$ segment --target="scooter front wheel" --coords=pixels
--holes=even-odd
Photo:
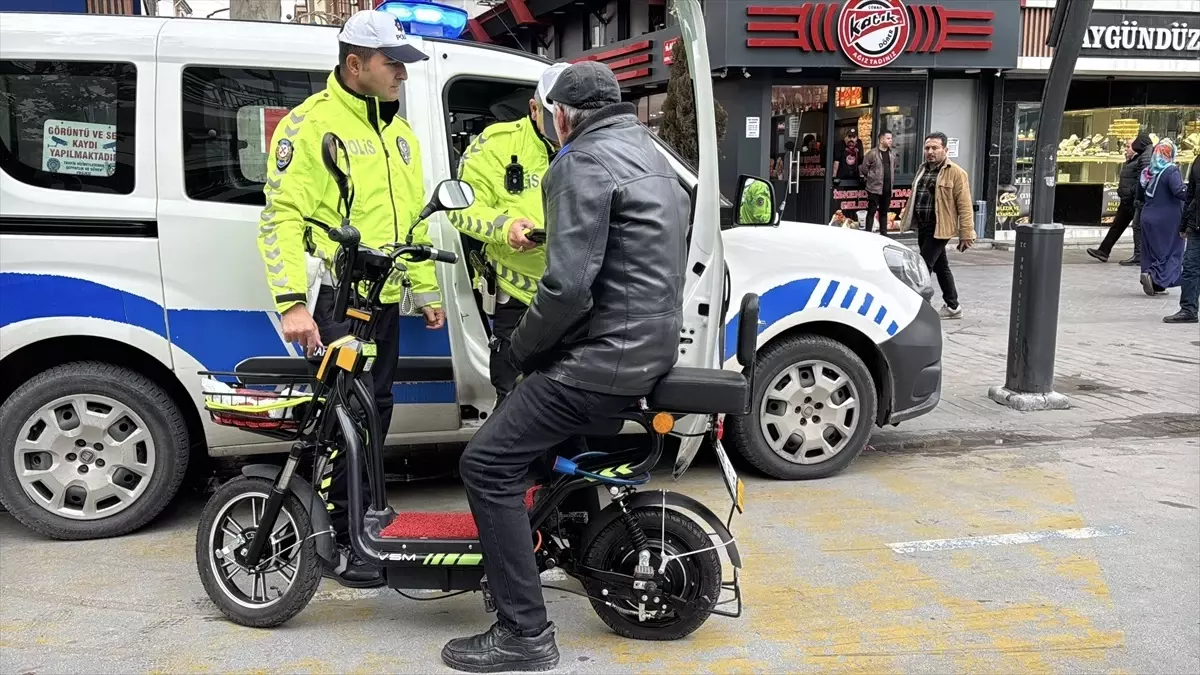
[[[698,525],[678,512],[656,508],[640,508],[629,514],[640,526],[649,542],[650,564],[654,569],[659,586],[655,594],[660,601],[666,593],[690,603],[690,607],[677,606],[665,609],[655,609],[650,593],[640,613],[638,604],[628,599],[628,590],[614,588],[596,579],[584,579],[592,606],[602,620],[617,634],[632,639],[667,641],[679,639],[698,629],[707,619],[719,596],[721,585],[721,560],[710,539]],[[584,554],[582,563],[587,567],[633,576],[638,560],[638,552],[624,519],[617,519],[604,528],[593,540]],[[664,552],[668,559],[665,570],[658,576]]]
[[[271,481],[261,478],[239,477],[223,485],[206,504],[197,530],[196,560],[200,578],[209,597],[226,617],[243,626],[266,628],[281,625],[303,610],[315,593],[321,579],[320,565],[311,532],[310,519],[301,502],[292,494],[286,494],[274,523],[268,525],[260,522],[273,485]],[[244,554],[253,538],[260,535],[270,537],[257,564],[252,568],[245,563]]]

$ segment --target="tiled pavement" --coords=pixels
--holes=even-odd
[[[1171,436],[1200,436],[1200,325],[1167,325],[1160,319],[1178,309],[1179,288],[1170,289],[1168,296],[1146,297],[1140,288],[1137,268],[1120,267],[1115,261],[1128,257],[1129,250],[1117,249],[1107,265],[1092,260],[1083,250],[1069,249],[1064,254],[1054,389],[1069,396],[1073,408],[1063,411],[1016,412],[994,402],[986,395],[990,386],[1004,384],[1013,253],[994,250],[949,252],[965,313],[962,321],[944,321],[943,399],[937,409],[926,416],[877,432],[872,442],[876,448],[985,446],[1090,437],[1111,439]],[[943,304],[938,289],[934,306]]]

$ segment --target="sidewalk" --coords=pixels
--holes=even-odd
[[[1179,289],[1170,289],[1168,296],[1146,297],[1138,286],[1138,270],[1092,260],[1082,249],[1064,251],[1056,366],[1056,390],[1070,397],[1073,408],[1065,411],[1015,412],[988,399],[988,387],[1005,383],[1012,252],[996,250],[948,251],[965,312],[961,321],[944,321],[943,394],[938,409],[922,418],[877,431],[871,443],[876,449],[990,446],[1088,438],[1119,439],[1200,436],[1200,328],[1196,325],[1167,325],[1160,318],[1178,310]],[[939,289],[933,303],[942,306]]]

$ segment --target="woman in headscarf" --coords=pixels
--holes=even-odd
[[[1141,222],[1142,237],[1141,282],[1144,292],[1152,296],[1178,284],[1181,275],[1184,241],[1179,235],[1186,193],[1186,189],[1179,169],[1175,162],[1175,144],[1169,139],[1162,139],[1154,148],[1150,164],[1142,173],[1139,184],[1145,189],[1145,204],[1142,209]]]

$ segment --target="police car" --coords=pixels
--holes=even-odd
[[[203,409],[200,370],[232,370],[249,359],[301,359],[296,346],[283,341],[255,241],[272,131],[290,109],[323,86],[336,56],[336,27],[167,18],[6,13],[0,25],[0,502],[24,524],[50,537],[78,539],[126,534],[151,521],[177,493],[189,464],[198,458],[280,451],[243,431],[213,425]],[[773,201],[767,218],[734,216],[735,226],[722,231],[711,81],[696,81],[701,166],[691,167],[663,143],[658,147],[696,196],[679,365],[733,368],[738,302],[745,292],[759,293],[761,309],[751,415],[726,421],[725,440],[752,465],[780,479],[820,478],[841,471],[861,452],[876,426],[898,423],[934,409],[940,396],[941,335],[938,317],[922,296],[932,292],[925,267],[914,253],[875,234],[777,221]],[[427,330],[421,317],[402,317],[390,445],[463,442],[488,418],[495,398],[488,377],[487,337],[466,264],[438,269],[447,318],[444,330]],[[529,54],[451,39],[409,38],[432,58],[411,67],[401,95],[402,114],[418,133],[427,188],[456,174],[458,154],[496,115],[494,103],[530,94],[549,62]],[[702,26],[684,18],[684,45],[697,72],[709,71]],[[428,221],[434,245],[464,253],[466,244],[442,214]],[[703,418],[679,422],[681,464],[696,455]],[[743,176],[743,187],[766,184]]]

